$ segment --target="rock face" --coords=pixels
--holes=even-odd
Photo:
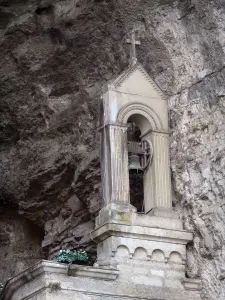
[[[185,227],[195,233],[194,243],[188,248],[188,277],[202,277],[204,285],[202,299],[225,299],[225,265],[224,261],[225,219],[224,203],[225,193],[225,93],[224,86],[225,72],[224,63],[225,35],[225,5],[222,0],[206,1],[138,0],[63,0],[19,1],[1,0],[0,5],[0,78],[1,116],[0,120],[1,138],[0,164],[1,168],[1,208],[4,216],[1,220],[0,249],[1,257],[16,255],[13,236],[17,236],[19,228],[24,242],[20,258],[24,258],[24,266],[31,264],[40,256],[52,258],[61,247],[74,248],[82,246],[82,236],[93,228],[93,219],[99,208],[100,173],[98,156],[99,138],[96,130],[98,115],[98,91],[102,85],[120,73],[128,65],[129,49],[125,42],[127,33],[134,28],[139,30],[141,43],[137,50],[139,60],[168,97],[171,111],[171,163],[174,192],[174,206],[184,221]],[[7,265],[1,276],[2,282],[19,270]],[[26,255],[30,242],[33,246],[25,265]],[[31,235],[27,233],[28,228],[34,228]]]
[[[207,288],[203,292],[203,299],[222,299],[225,297],[224,282],[225,278],[224,268],[225,254],[224,250],[225,228],[224,220],[225,204],[224,200],[225,184],[225,99],[221,94],[221,90],[217,93],[215,89],[215,82],[219,85],[219,79],[225,76],[225,72],[221,71],[206,78],[175,97],[171,101],[171,120],[173,129],[171,146],[172,172],[174,182],[175,202],[174,204],[182,217],[186,228],[194,232],[194,240],[193,245],[190,245],[188,255],[188,276],[202,276],[203,282]],[[210,101],[216,101],[211,104]]]
[[[4,207],[4,213],[2,210],[0,213],[0,243],[1,247],[0,256],[0,283],[4,282],[7,278],[19,273],[45,256],[41,248],[41,242],[44,235],[44,231],[29,221],[20,216],[9,207]]]

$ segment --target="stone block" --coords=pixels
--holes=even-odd
[[[136,275],[131,277],[131,281],[135,284],[139,284],[143,285],[154,286],[160,287],[163,286],[163,282],[162,278],[161,278],[157,276],[146,276],[140,275]]]
[[[175,279],[179,278],[180,279],[185,277],[185,270],[183,267],[183,270],[175,270],[173,269],[165,271],[165,273],[166,277],[171,279],[173,278],[177,278]]]
[[[182,289],[182,285],[180,281],[179,280],[169,279],[165,279],[165,287],[177,289]]]
[[[152,269],[151,272],[152,275],[161,276],[159,277],[164,277],[165,276],[165,272],[161,270],[156,270]]]

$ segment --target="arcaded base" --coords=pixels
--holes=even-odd
[[[167,284],[163,278],[163,286],[159,283],[162,278],[162,274],[156,271],[153,277],[149,277],[148,270],[145,266],[139,267],[139,274],[135,274],[131,267],[124,267],[119,270],[111,269],[105,269],[94,267],[90,267],[74,265],[68,271],[68,266],[50,261],[41,261],[36,265],[8,281],[8,282],[0,298],[2,300],[16,300],[20,299],[33,300],[88,300],[119,299],[123,300],[128,299],[138,300],[137,299],[154,300],[158,299],[163,300],[200,300],[199,292],[200,284],[199,280],[187,280],[176,285],[173,284],[174,280],[170,281],[169,276],[172,280],[176,274],[167,270],[168,277]]]

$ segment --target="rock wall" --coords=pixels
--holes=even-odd
[[[225,230],[224,201],[225,186],[224,179],[224,139],[225,133],[224,108],[224,92],[225,5],[222,0],[184,0],[180,1],[164,0],[42,0],[38,1],[2,0],[0,4],[0,84],[1,110],[0,125],[1,143],[0,148],[1,184],[0,188],[1,206],[5,212],[5,205],[11,205],[13,222],[20,224],[20,218],[28,220],[45,231],[45,236],[41,238],[43,248],[51,259],[60,247],[74,248],[82,246],[82,236],[93,228],[93,219],[99,208],[99,191],[100,181],[99,162],[97,154],[99,137],[96,131],[98,114],[98,91],[101,86],[121,72],[128,65],[129,49],[125,42],[127,33],[134,28],[139,30],[141,43],[137,50],[139,60],[169,98],[171,129],[171,162],[174,192],[174,206],[184,221],[185,227],[194,231],[195,237],[194,244],[189,246],[188,277],[202,276],[204,284],[202,299],[224,299],[225,288],[224,239]],[[2,243],[0,251],[3,256],[6,251]],[[16,234],[16,225],[11,230]],[[35,248],[39,251],[40,243]],[[24,243],[24,251],[28,247]]]
[[[0,283],[4,283],[6,279],[17,274],[21,272],[38,261],[45,256],[42,250],[41,243],[44,235],[44,231],[37,226],[33,224],[29,221],[20,216],[9,207],[4,207],[4,211],[0,211],[0,271]]]
[[[224,197],[225,185],[225,98],[221,89],[217,91],[215,89],[215,82],[219,87],[221,78],[225,77],[225,71],[219,71],[205,78],[200,82],[182,92],[171,100],[171,114],[172,134],[171,153],[173,184],[174,182],[174,199],[176,199],[174,204],[182,217],[185,225],[185,228],[194,232],[194,243],[188,247],[188,275],[191,277],[201,277],[205,287],[203,291],[203,299],[224,299],[225,295],[225,274],[224,270],[225,252],[225,223],[224,219],[225,207]]]

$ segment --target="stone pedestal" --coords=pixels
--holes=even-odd
[[[97,219],[96,229],[88,239],[97,243],[97,265],[104,268],[118,268],[122,272],[123,268],[133,270],[134,274],[138,274],[138,270],[143,267],[147,268],[149,279],[150,281],[152,272],[161,274],[161,282],[167,281],[167,270],[174,271],[179,277],[179,285],[181,279],[185,280],[186,244],[193,239],[192,233],[183,230],[181,219],[162,216],[147,215],[143,214],[138,214],[134,212],[119,212],[116,209],[110,221],[104,223],[101,219]],[[176,278],[170,278],[170,284],[174,280],[174,285],[178,284]]]
[[[98,257],[97,264],[101,266],[112,266],[116,267],[121,264],[143,264],[151,268],[152,262],[156,263],[158,261],[160,264],[158,268],[170,262],[181,266],[185,264],[186,260],[186,243],[192,240],[192,234],[188,232],[181,230],[151,227],[147,227],[135,225],[122,225],[116,222],[112,222],[104,225],[96,230],[92,235],[92,239],[98,243],[97,249]],[[174,268],[171,264],[170,269]],[[158,255],[161,258],[158,260]],[[184,272],[182,277],[185,277]]]

